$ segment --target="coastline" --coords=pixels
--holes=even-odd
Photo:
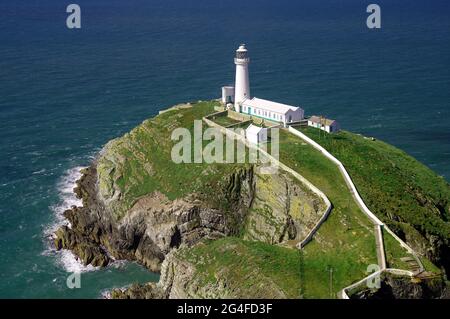
[[[174,270],[167,272],[169,268],[174,268],[180,261],[175,258],[163,263],[180,245],[182,235],[178,232],[187,224],[192,224],[196,217],[194,212],[199,213],[200,207],[183,200],[169,207],[160,207],[163,216],[166,209],[172,215],[174,211],[187,210],[190,216],[186,216],[179,219],[180,215],[175,214],[168,219],[175,218],[176,224],[175,229],[160,229],[156,231],[152,229],[153,237],[147,232],[148,222],[147,218],[153,208],[147,205],[160,201],[160,197],[148,197],[144,208],[148,211],[143,215],[132,210],[130,216],[117,220],[105,204],[105,199],[99,199],[99,185],[97,172],[98,158],[103,155],[110,143],[108,143],[99,153],[97,157],[90,166],[82,170],[80,179],[76,181],[76,186],[73,191],[77,198],[82,201],[82,206],[73,207],[65,211],[63,215],[69,223],[61,227],[57,232],[54,243],[58,250],[67,249],[72,250],[84,264],[90,264],[96,267],[103,267],[118,259],[135,261],[143,265],[152,272],[161,272],[160,283],[148,283],[140,285],[132,285],[114,289],[107,293],[107,298],[168,298],[170,291],[164,284],[173,284]],[[204,211],[207,220],[213,220],[217,217],[215,213],[210,211]],[[226,235],[230,231],[222,224],[222,230],[215,234],[220,236]],[[195,243],[206,234],[201,232],[192,239],[191,244]],[[163,246],[154,239],[160,235],[165,237]],[[162,221],[157,218],[152,221],[152,227]],[[238,178],[244,180],[248,177],[246,171]],[[167,216],[163,219],[167,223]]]

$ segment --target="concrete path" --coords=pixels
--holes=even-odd
[[[342,163],[324,148],[316,142],[301,132],[291,126],[288,126],[288,131],[300,138],[317,150],[334,163],[339,169],[346,183],[353,198],[364,214],[371,220],[374,225],[374,231],[376,243],[377,258],[380,269],[357,282],[349,286],[344,288],[338,293],[338,297],[342,299],[349,299],[347,292],[351,289],[380,275],[384,272],[413,276],[424,271],[424,267],[414,250],[410,247],[392,231],[366,206],[350,176]],[[208,119],[212,114],[203,118],[203,120],[208,126],[220,128],[224,134],[229,135],[243,142],[246,146],[258,149],[274,163],[293,175],[317,194],[325,201],[327,208],[322,217],[306,237],[297,246],[300,250],[309,242],[331,212],[332,207],[331,203],[324,193],[295,171],[285,165],[257,146],[248,142],[245,138]],[[407,270],[397,269],[387,269],[386,256],[384,245],[383,230],[386,230],[389,234],[393,236],[406,251],[413,256],[418,266],[417,274]]]
[[[294,128],[289,126],[288,129],[291,133],[299,137],[307,143],[322,153],[326,157],[336,164],[345,180],[350,192],[358,205],[366,216],[371,220],[374,225],[376,244],[378,264],[380,268],[380,273],[387,270],[385,248],[384,247],[383,230],[385,230],[394,237],[397,242],[410,254],[411,254],[418,264],[418,273],[423,272],[424,271],[424,267],[414,250],[410,247],[402,240],[379,219],[377,218],[375,214],[371,212],[362,199],[344,165],[323,147],[303,133]],[[356,284],[354,284],[345,288],[339,293],[340,297],[348,297],[346,292]],[[413,274],[412,272],[405,270],[400,270],[396,269],[395,271],[405,274]],[[362,280],[359,284],[363,281],[371,279],[372,274]]]

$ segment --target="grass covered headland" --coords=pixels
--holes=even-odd
[[[126,220],[140,200],[153,193],[163,213],[170,212],[170,203],[193,196],[212,211],[228,211],[231,215],[236,207],[230,204],[246,202],[250,206],[234,226],[236,230],[216,239],[204,238],[194,245],[181,245],[173,256],[184,267],[174,267],[175,275],[178,269],[189,269],[181,278],[190,278],[183,292],[192,297],[214,297],[335,298],[338,291],[366,276],[368,265],[377,264],[376,246],[373,225],[356,204],[338,168],[318,151],[286,130],[280,130],[280,161],[306,178],[326,195],[333,205],[331,213],[315,235],[313,240],[300,251],[289,243],[294,239],[298,240],[289,225],[310,225],[325,205],[284,173],[274,177],[262,177],[255,173],[254,164],[244,163],[239,164],[175,163],[171,160],[171,149],[176,142],[171,140],[172,131],[181,126],[193,133],[194,121],[214,112],[217,101],[203,101],[170,110],[144,122],[129,133],[108,143],[98,160],[97,167],[99,191],[117,221]],[[313,129],[304,129],[305,133],[322,145],[341,161],[346,167],[367,206],[423,256],[428,270],[435,270],[427,257],[439,265],[448,267],[448,261],[445,257],[450,236],[449,212],[450,190],[448,183],[426,167],[395,147],[351,133],[325,134]],[[402,258],[408,255],[392,237],[385,236],[387,261],[390,266],[399,268],[408,267]],[[236,124],[234,120],[218,119],[224,125]],[[248,187],[244,189],[236,178],[246,179]],[[193,229],[202,223],[196,221],[189,224]],[[284,205],[288,200],[296,205]],[[235,173],[246,171],[244,176]],[[247,195],[248,201],[241,200]]]
[[[450,265],[450,252],[449,248],[450,238],[450,186],[444,178],[437,175],[433,171],[404,152],[384,142],[345,131],[341,131],[337,134],[325,134],[314,129],[308,128],[301,131],[320,144],[344,164],[364,201],[371,211],[375,214],[420,254],[429,258],[434,262],[448,270]]]

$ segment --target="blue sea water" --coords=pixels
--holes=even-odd
[[[103,270],[84,269],[68,254],[54,253],[45,237],[62,221],[61,212],[75,202],[71,190],[79,167],[86,166],[107,141],[122,134],[163,108],[180,102],[219,97],[221,85],[232,83],[234,72],[233,55],[238,43],[247,43],[251,57],[250,76],[252,95],[303,106],[307,114],[322,114],[338,120],[343,128],[379,138],[397,146],[417,158],[448,180],[450,176],[450,3],[446,0],[406,0],[376,1],[382,10],[382,29],[370,31],[366,26],[366,6],[375,1],[355,0],[252,1],[234,0],[81,0],[73,1],[51,0],[2,0],[0,7],[0,298],[97,298],[106,289],[157,279],[156,275],[135,264],[118,262]],[[77,2],[82,8],[82,27],[79,31],[66,29],[66,5]],[[80,289],[67,289],[66,279],[70,272],[82,270]]]

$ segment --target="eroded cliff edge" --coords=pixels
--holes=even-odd
[[[113,259],[135,260],[153,271],[161,271],[162,262],[166,259],[162,272],[161,284],[171,288],[154,289],[146,294],[155,297],[252,297],[297,297],[296,293],[289,293],[268,275],[254,270],[252,276],[272,287],[268,290],[249,289],[245,293],[241,292],[239,279],[225,273],[226,266],[218,277],[228,283],[219,290],[221,279],[210,284],[199,284],[206,278],[197,277],[194,265],[191,248],[209,241],[231,236],[271,244],[283,244],[290,248],[280,248],[296,254],[295,244],[301,241],[322,216],[325,206],[322,200],[293,177],[280,170],[278,174],[265,175],[260,173],[258,164],[175,164],[170,161],[171,142],[170,134],[174,127],[186,127],[192,129],[192,121],[212,111],[212,105],[198,107],[184,107],[177,111],[148,120],[124,136],[108,143],[91,166],[84,170],[75,190],[77,196],[83,200],[83,207],[74,207],[63,214],[70,223],[56,231],[54,242],[57,249],[69,249],[85,264],[96,266],[105,266]],[[222,243],[229,253],[236,254],[236,245],[241,245],[240,240],[234,244]],[[293,272],[293,276],[298,280],[298,273]]]
[[[335,209],[309,245],[301,252],[294,248],[323,214],[324,204],[321,200],[291,176],[282,171],[274,175],[261,175],[257,164],[176,164],[170,160],[172,147],[171,132],[178,127],[185,127],[192,133],[193,121],[213,112],[215,101],[192,105],[186,104],[144,122],[129,133],[108,143],[91,166],[84,171],[75,191],[83,201],[83,207],[74,207],[64,213],[70,223],[56,232],[55,244],[58,249],[70,249],[86,264],[105,266],[113,259],[135,260],[154,271],[161,271],[161,280],[158,284],[134,285],[128,289],[113,291],[112,296],[118,298],[174,298],[178,297],[211,298],[267,297],[280,298],[329,298],[328,274],[324,269],[334,268],[337,282],[333,285],[339,289],[363,277],[368,265],[376,262],[373,228],[363,215],[343,196],[347,190],[334,166],[294,137],[282,139],[281,154],[291,167],[301,170],[334,200]],[[397,267],[409,266],[402,262],[404,252],[396,243],[386,242],[388,263]],[[374,165],[369,159],[351,150],[348,155],[365,161],[365,165]],[[438,187],[446,199],[447,185]],[[372,169],[371,174],[379,174],[379,169]],[[434,269],[430,262],[427,268]]]

